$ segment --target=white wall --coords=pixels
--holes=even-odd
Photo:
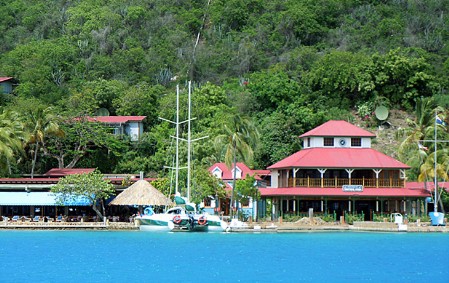
[[[309,138],[305,137],[307,138],[303,138],[303,147],[304,149],[309,148],[317,148],[324,147],[324,137],[310,137],[310,147],[307,146],[307,139]],[[351,147],[351,137],[334,137],[334,147],[338,148],[342,148]],[[371,138],[367,137],[363,137],[365,138],[361,138],[361,147],[354,147],[357,148],[371,148]],[[345,145],[340,145],[340,140],[344,140],[345,141]]]
[[[272,170],[271,173],[271,188],[277,188],[279,187],[278,183],[279,185],[279,175],[278,170]]]
[[[130,136],[131,141],[137,141],[143,133],[143,126],[141,123],[137,122],[129,122],[126,127],[125,131],[128,136]]]

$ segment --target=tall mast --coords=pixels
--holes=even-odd
[[[179,187],[178,183],[179,179],[179,85],[177,85],[176,90],[176,156],[175,175],[175,193],[178,194],[179,192]]]
[[[435,119],[434,124],[435,122],[434,133],[434,195],[435,193],[434,202],[434,212],[438,212],[438,201],[437,199],[438,195],[437,172],[437,120],[438,118],[437,111],[435,111]]]
[[[158,117],[162,120],[170,123],[175,124],[176,132],[176,133],[175,137],[171,136],[171,137],[175,139],[176,143],[175,163],[175,167],[164,166],[164,168],[168,168],[171,169],[175,171],[175,193],[178,194],[179,192],[179,169],[180,171],[179,162],[179,139],[180,141],[179,134],[180,127],[179,116],[179,85],[177,85],[176,88],[176,116],[175,121],[172,121],[164,118]]]
[[[175,170],[175,193],[178,194],[179,192],[179,170],[187,168],[188,171],[187,176],[187,198],[190,202],[190,194],[191,172],[190,168],[191,164],[191,143],[198,140],[203,139],[209,137],[207,136],[191,140],[191,121],[196,118],[191,118],[191,83],[189,80],[188,87],[188,119],[180,122],[179,111],[180,106],[179,103],[179,97],[180,93],[179,89],[179,85],[176,86],[176,121],[172,121],[159,117],[159,119],[166,121],[170,123],[175,124],[176,128],[176,136],[172,136],[176,141],[176,147],[175,166],[173,167],[164,166],[165,168],[169,168]],[[181,140],[187,142],[187,167],[180,167],[179,162],[179,141]],[[187,122],[188,129],[187,139],[181,138],[180,135],[180,125]]]
[[[191,81],[189,81],[188,84],[188,120],[187,118],[188,124],[188,130],[187,147],[188,145],[187,154],[187,182],[187,198],[190,202],[190,184],[191,170],[190,166],[191,158]]]

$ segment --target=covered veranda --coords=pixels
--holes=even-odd
[[[261,196],[261,200],[259,206],[259,217],[271,217],[274,221],[285,215],[304,215],[308,214],[309,210],[313,209],[314,214],[333,214],[338,218],[346,213],[355,214],[364,214],[364,221],[372,221],[375,215],[385,215],[396,212],[416,216],[427,215],[428,210],[426,200],[431,195],[429,191],[422,189],[398,188],[364,188],[360,186],[350,191],[345,191],[341,188],[260,188]],[[267,211],[271,214],[267,216]]]
[[[44,219],[56,219],[58,215],[63,215],[67,218],[75,218],[87,216],[91,214],[91,204],[88,199],[80,197],[73,200],[68,200],[63,203],[59,203],[56,194],[49,192],[25,192],[0,192],[0,216],[5,216],[9,218],[15,216],[24,217],[21,219],[32,218],[36,216],[40,216]]]

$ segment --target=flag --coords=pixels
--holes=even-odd
[[[436,124],[445,125],[445,122],[438,116],[436,116]]]
[[[428,148],[424,146],[420,143],[418,143],[418,148],[421,150],[426,150],[424,151],[428,150]]]

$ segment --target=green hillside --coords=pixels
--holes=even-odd
[[[13,94],[1,96],[0,175],[7,176],[26,174],[41,174],[54,167],[96,167],[106,173],[135,173],[143,170],[149,176],[165,175],[164,166],[172,164],[174,127],[158,118],[174,119],[176,86],[180,86],[183,118],[187,107],[187,81],[193,83],[193,131],[195,137],[209,137],[194,144],[193,155],[196,168],[204,168],[217,161],[224,161],[230,133],[238,133],[248,147],[241,147],[238,159],[256,168],[264,168],[302,148],[298,135],[330,119],[344,119],[358,124],[377,133],[379,124],[373,113],[377,106],[383,105],[405,117],[400,125],[401,117],[397,115],[388,135],[379,132],[380,150],[413,166],[411,177],[418,178],[420,165],[426,160],[417,147],[417,141],[428,135],[426,128],[432,125],[431,120],[420,119],[427,113],[431,116],[438,105],[441,117],[447,117],[449,71],[449,0],[391,0],[382,1],[344,0],[163,0],[104,1],[100,0],[56,1],[2,0],[0,12],[0,77],[13,77],[19,82]],[[79,122],[81,117],[95,115],[100,108],[106,108],[111,115],[146,115],[144,137],[137,143],[113,136],[107,129]],[[251,135],[245,135],[244,129],[250,129]],[[186,149],[183,144],[180,152],[185,153]],[[185,134],[185,124],[180,131]]]

